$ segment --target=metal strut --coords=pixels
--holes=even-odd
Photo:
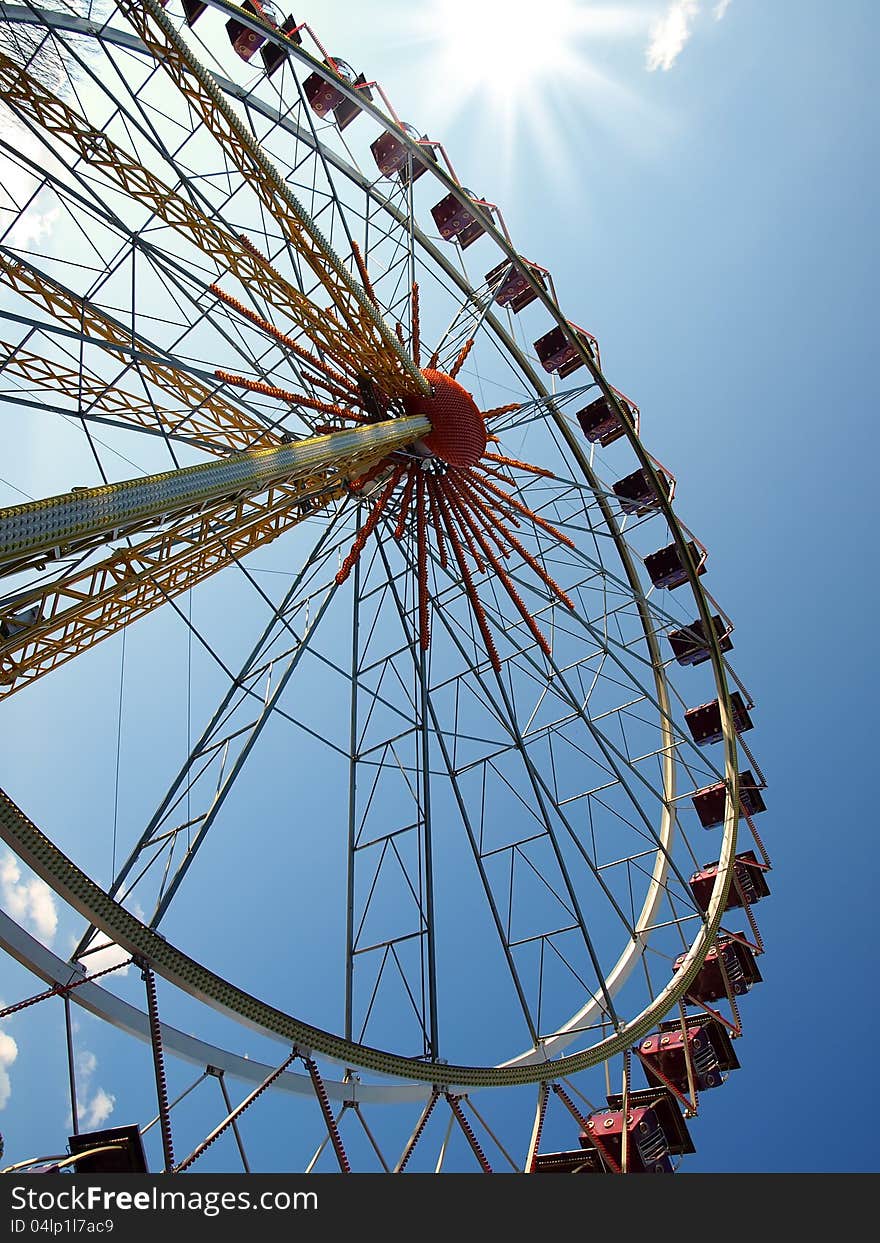
[[[288,1057],[264,1079],[262,1083],[241,1102],[183,1161],[173,1168],[172,1173],[180,1173],[186,1170],[225,1132],[258,1097],[272,1085],[300,1054],[294,1048]]]
[[[229,1114],[233,1114],[233,1108],[225,1082],[225,1072],[221,1069],[210,1065],[204,1074],[213,1076],[217,1079],[224,1102]],[[231,1125],[245,1172],[250,1174],[251,1170],[237,1122],[233,1119]]]
[[[57,996],[65,997],[73,990],[84,984],[92,982],[131,963],[131,958],[125,958],[118,963],[91,974],[72,980],[65,984],[57,984],[49,989],[21,1001],[5,1007],[0,1012],[0,1021],[41,1001]]]
[[[311,1057],[303,1057],[303,1062],[307,1068],[313,1084],[316,1096],[320,1105],[334,1151],[342,1173],[351,1174],[351,1168],[342,1143],[341,1136],[330,1103],[328,1095],[315,1062]]]
[[[0,564],[13,563],[36,554],[77,547],[96,538],[109,539],[118,531],[185,512],[194,512],[209,502],[227,497],[255,494],[282,480],[304,479],[333,465],[343,474],[356,463],[379,459],[431,432],[431,423],[423,416],[412,416],[302,440],[288,445],[233,455],[223,460],[103,486],[84,489],[0,510]]]
[[[402,1173],[409,1161],[416,1146],[424,1131],[433,1110],[441,1094],[438,1088],[434,1088],[431,1096],[421,1115],[414,1131],[399,1161],[394,1169],[394,1173]]]
[[[484,1173],[493,1173],[492,1168],[484,1152],[459,1103],[461,1098],[450,1093],[445,1093],[453,1114],[469,1143]]]
[[[534,1124],[528,1152],[524,1167],[524,1173],[534,1174],[540,1144],[549,1096],[549,1085],[545,1082],[540,1084]]]
[[[141,968],[146,990],[152,1051],[153,1055],[164,1160],[166,1174],[172,1172],[174,1165],[174,1158],[168,1093],[161,1034],[155,977],[148,963],[142,961]]]

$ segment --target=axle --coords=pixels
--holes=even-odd
[[[278,447],[234,454],[222,460],[104,486],[78,489],[64,494],[0,510],[0,565],[7,573],[38,555],[55,556],[119,537],[152,522],[196,512],[209,503],[257,494],[277,482],[296,483],[336,467],[341,478],[361,472],[366,466],[427,435],[431,430],[429,419],[416,415],[317,436]]]

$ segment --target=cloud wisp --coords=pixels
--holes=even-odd
[[[116,1101],[116,1097],[100,1086],[92,1088],[92,1084],[98,1063],[96,1055],[89,1050],[83,1049],[77,1054],[76,1065],[78,1077],[78,1093],[77,1114],[80,1125],[89,1131],[102,1127],[113,1111]]]
[[[651,26],[650,39],[646,53],[646,64],[649,71],[670,70],[693,35],[694,26],[701,13],[701,0],[671,0],[664,12]],[[724,18],[731,4],[731,0],[716,0],[712,10],[715,20],[719,22]]]
[[[18,1056],[18,1047],[16,1041],[6,1032],[0,1029],[0,1110],[4,1109],[10,1097],[12,1089],[9,1071]]]
[[[652,26],[650,42],[646,54],[647,68],[651,71],[661,70],[668,71],[675,62],[693,33],[693,25],[699,13],[699,0],[674,0]]]
[[[58,915],[54,896],[48,885],[37,877],[24,878],[18,862],[12,854],[8,853],[0,861],[0,896],[4,907],[12,918],[28,927],[49,946],[54,940],[58,925]]]

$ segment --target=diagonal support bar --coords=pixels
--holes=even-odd
[[[171,1172],[174,1166],[174,1157],[169,1102],[160,1025],[155,977],[149,965],[145,961],[142,965],[142,977],[145,983],[148,1008],[150,1032],[155,1074],[163,1151],[165,1173]]]
[[[335,464],[343,474],[355,464],[382,457],[430,432],[430,422],[418,415],[337,432],[274,448],[232,455],[226,459],[99,487],[84,489],[0,510],[0,564],[16,563],[35,554],[77,549],[98,537],[113,538],[118,532],[175,514],[195,511],[204,505],[220,499],[260,492],[275,482],[295,480]]]

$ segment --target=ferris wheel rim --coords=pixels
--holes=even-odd
[[[730,788],[720,856],[719,879],[713,894],[713,902],[702,933],[696,939],[688,952],[688,957],[676,981],[675,995],[670,999],[662,992],[658,1001],[662,1001],[662,1006],[656,1002],[640,1015],[622,1028],[622,1032],[612,1037],[605,1053],[587,1062],[581,1062],[582,1054],[554,1064],[554,1073],[565,1073],[564,1067],[570,1066],[572,1070],[588,1065],[593,1065],[622,1050],[649,1028],[659,1013],[666,1013],[678,996],[682,996],[701,961],[706,949],[711,943],[717,931],[730,882],[733,856],[735,851],[737,818],[735,811],[737,804],[737,768],[735,752],[735,731],[730,720],[727,684],[722,660],[713,628],[709,625],[707,632],[712,653],[712,663],[722,707],[722,717],[725,728],[725,757],[726,773]],[[609,511],[607,515],[618,552],[628,573],[632,571],[631,585],[641,614],[644,600],[635,594],[640,585],[624,542],[621,538]],[[554,405],[550,402],[550,413],[565,437],[589,483],[596,481],[580,447],[575,443]],[[583,1022],[589,1011],[588,1007],[576,1014],[551,1037],[550,1041],[560,1041],[552,1047],[558,1048],[576,1037],[577,1032],[570,1030]],[[500,1067],[480,1068],[486,1071],[504,1071],[508,1068],[520,1067],[542,1060],[550,1045],[525,1053]],[[686,557],[685,566],[688,571],[692,589],[700,611],[708,616],[708,607],[702,587]],[[532,370],[533,385],[544,387],[513,340],[508,338],[507,349],[515,358],[518,353],[517,363],[525,376]],[[660,490],[661,507],[676,541],[684,541],[679,523]],[[639,436],[624,422],[624,428],[641,462],[649,472],[653,470],[651,463],[645,454]],[[664,691],[666,685],[655,637],[651,630],[652,663],[656,677],[659,673]],[[664,781],[667,798],[665,820],[671,832],[674,822],[674,785],[671,789]],[[616,402],[600,370],[596,368],[591,360],[585,358],[595,380],[612,402]],[[635,966],[643,950],[642,942],[638,939],[624,955],[630,967]],[[548,304],[546,297],[538,291],[557,324],[565,330],[566,323],[558,306]],[[515,254],[500,236],[491,221],[486,220],[487,230],[501,247],[510,251],[508,258]],[[508,1082],[540,1082],[547,1077],[534,1073],[527,1079],[499,1080],[499,1087]],[[238,8],[224,0],[215,0],[214,7],[238,13]],[[655,894],[659,896],[663,880],[652,880]],[[379,115],[374,117],[391,132],[391,124]],[[445,176],[442,171],[431,168],[430,172],[442,181]],[[320,69],[320,64],[302,53],[301,59],[311,61]],[[408,135],[404,134],[403,141],[415,147]],[[504,333],[503,327],[497,324],[498,336]],[[429,1075],[422,1075],[420,1079],[429,1082]],[[603,1041],[595,1049],[606,1049]],[[109,35],[106,27],[103,31],[104,39]],[[364,1048],[355,1042],[351,1048]],[[641,1022],[645,1014],[650,1015],[645,1022]],[[463,1072],[476,1068],[462,1067]],[[731,763],[731,744],[733,744],[733,758]],[[643,627],[648,631],[643,614]],[[404,1063],[410,1060],[401,1058],[399,1062]],[[288,1015],[288,1019],[295,1023],[295,1019]],[[449,185],[455,190],[454,184],[450,180]],[[613,975],[619,964],[608,975]],[[468,284],[468,288],[472,293],[473,287]],[[497,325],[490,323],[494,331]],[[299,54],[298,49],[292,48],[295,53]],[[724,713],[725,702],[728,710]],[[700,953],[694,952],[697,946]]]
[[[0,789],[0,837],[41,878],[112,941],[134,957],[150,964],[157,975],[197,1000],[309,1053],[317,1052],[334,1062],[383,1075],[448,1087],[500,1088],[536,1084],[596,1066],[632,1047],[687,991],[717,934],[724,911],[724,902],[710,905],[701,931],[684,956],[680,969],[646,1009],[591,1048],[552,1061],[481,1067],[414,1059],[352,1041],[316,1027],[250,995],[191,958],[112,899],[55,846],[6,794]]]

